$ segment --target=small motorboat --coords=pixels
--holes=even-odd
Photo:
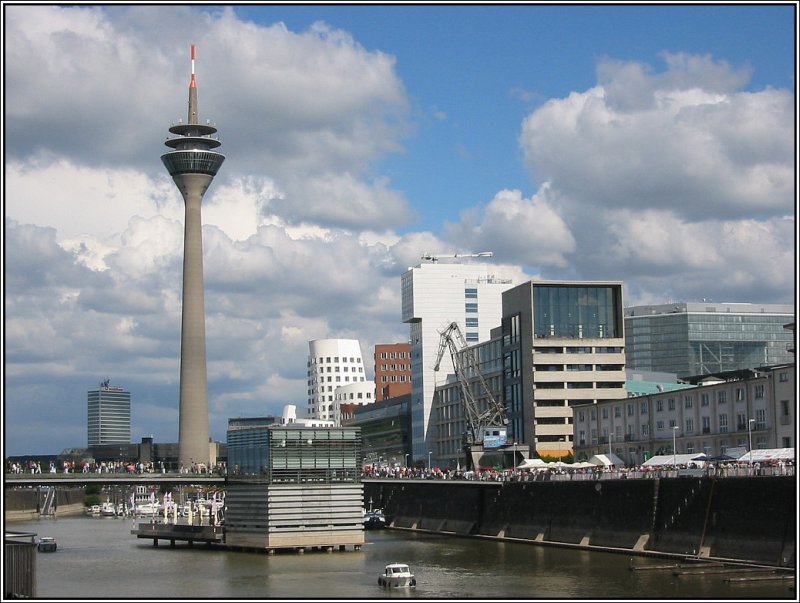
[[[392,588],[411,588],[416,587],[416,580],[414,575],[407,564],[392,563],[386,565],[383,573],[379,575],[378,584],[383,587]]]
[[[37,550],[40,552],[56,552],[57,548],[57,543],[54,537],[45,537],[40,538],[37,545]]]
[[[386,516],[379,510],[375,510],[373,511],[369,511],[364,514],[363,524],[365,529],[381,529],[386,527]]]

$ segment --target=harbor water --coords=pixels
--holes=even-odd
[[[150,540],[138,538],[130,533],[142,519],[77,516],[5,523],[6,530],[35,532],[39,536],[55,536],[59,545],[56,553],[38,553],[36,596],[41,599],[246,599],[371,599],[394,598],[515,599],[630,599],[796,600],[794,579],[730,582],[731,574],[675,575],[669,569],[631,570],[633,566],[656,566],[675,565],[672,560],[526,544],[390,530],[367,530],[365,543],[361,550],[292,552],[244,552],[178,542],[173,548],[164,540],[156,548]],[[385,564],[393,562],[408,563],[418,580],[416,589],[384,590],[376,581]],[[755,574],[740,573],[737,578]]]

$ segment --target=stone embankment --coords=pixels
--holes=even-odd
[[[4,520],[8,522],[32,520],[40,517],[40,506],[42,502],[42,495],[38,488],[16,488],[5,490],[3,503],[4,509]],[[83,514],[84,510],[85,492],[83,488],[56,488],[55,517]]]
[[[736,478],[682,477],[665,479],[531,482],[491,482],[412,480],[365,480],[364,500],[375,508],[381,507],[395,528],[603,550],[642,555],[727,560],[783,567],[794,565],[797,504],[795,477],[777,477]]]

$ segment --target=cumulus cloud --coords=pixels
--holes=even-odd
[[[549,196],[550,203],[575,241],[574,249],[561,250],[574,272],[584,278],[601,277],[625,280],[629,290],[628,303],[668,297],[691,300],[709,296],[709,290],[726,291],[733,301],[789,301],[793,300],[795,179],[793,123],[793,95],[784,89],[743,90],[751,72],[750,67],[736,68],[706,56],[664,53],[665,70],[659,73],[640,63],[605,60],[598,66],[598,84],[591,89],[548,101],[524,119],[520,139],[526,163]],[[557,274],[545,264],[545,274]]]
[[[504,190],[499,192],[483,211],[476,207],[464,213],[459,223],[449,223],[445,225],[445,237],[451,241],[467,241],[481,249],[489,249],[500,258],[512,260],[531,267],[547,267],[564,268],[567,264],[566,254],[574,250],[576,242],[565,222],[548,200],[548,187],[544,186],[532,199],[524,199],[518,190]]]
[[[727,90],[743,76],[724,78],[725,65],[710,64],[710,86],[703,87],[701,74],[708,61],[699,61],[688,78],[683,70],[676,76],[671,69],[661,75],[651,75],[638,64],[603,68],[604,84],[566,98],[550,100],[524,120],[520,141],[527,164],[540,182],[548,182],[554,190],[585,205],[638,209],[668,207],[672,213],[694,220],[722,217],[740,218],[752,215],[784,215],[792,211],[794,195],[793,132],[786,125],[793,122],[793,98],[789,91],[768,89],[757,92]]]
[[[185,118],[190,43],[196,42],[200,116],[217,124],[226,160],[203,201],[203,232],[210,417],[213,437],[223,440],[228,417],[278,413],[287,402],[305,408],[307,341],[323,337],[358,338],[368,366],[374,344],[407,340],[409,327],[401,323],[399,276],[424,255],[492,251],[498,276],[523,280],[529,277],[624,280],[629,304],[707,297],[709,288],[733,301],[787,301],[792,292],[794,236],[793,96],[785,89],[743,90],[751,69],[682,53],[665,54],[661,73],[645,64],[603,59],[595,86],[543,103],[522,121],[519,143],[538,188],[529,194],[498,181],[496,193],[438,228],[412,228],[416,215],[408,199],[380,171],[381,160],[400,151],[412,128],[408,97],[392,55],[362,47],[350,34],[320,22],[302,32],[240,20],[229,6],[5,6],[5,380],[6,447],[15,452],[53,452],[85,443],[85,392],[106,377],[134,392],[133,439],[152,434],[161,442],[177,440],[184,206],[159,158],[170,122]],[[59,450],[26,449],[31,442],[48,442]],[[427,98],[428,117],[447,118]]]

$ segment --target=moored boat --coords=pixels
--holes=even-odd
[[[381,529],[386,527],[386,516],[379,510],[365,512],[363,523],[365,529]]]

